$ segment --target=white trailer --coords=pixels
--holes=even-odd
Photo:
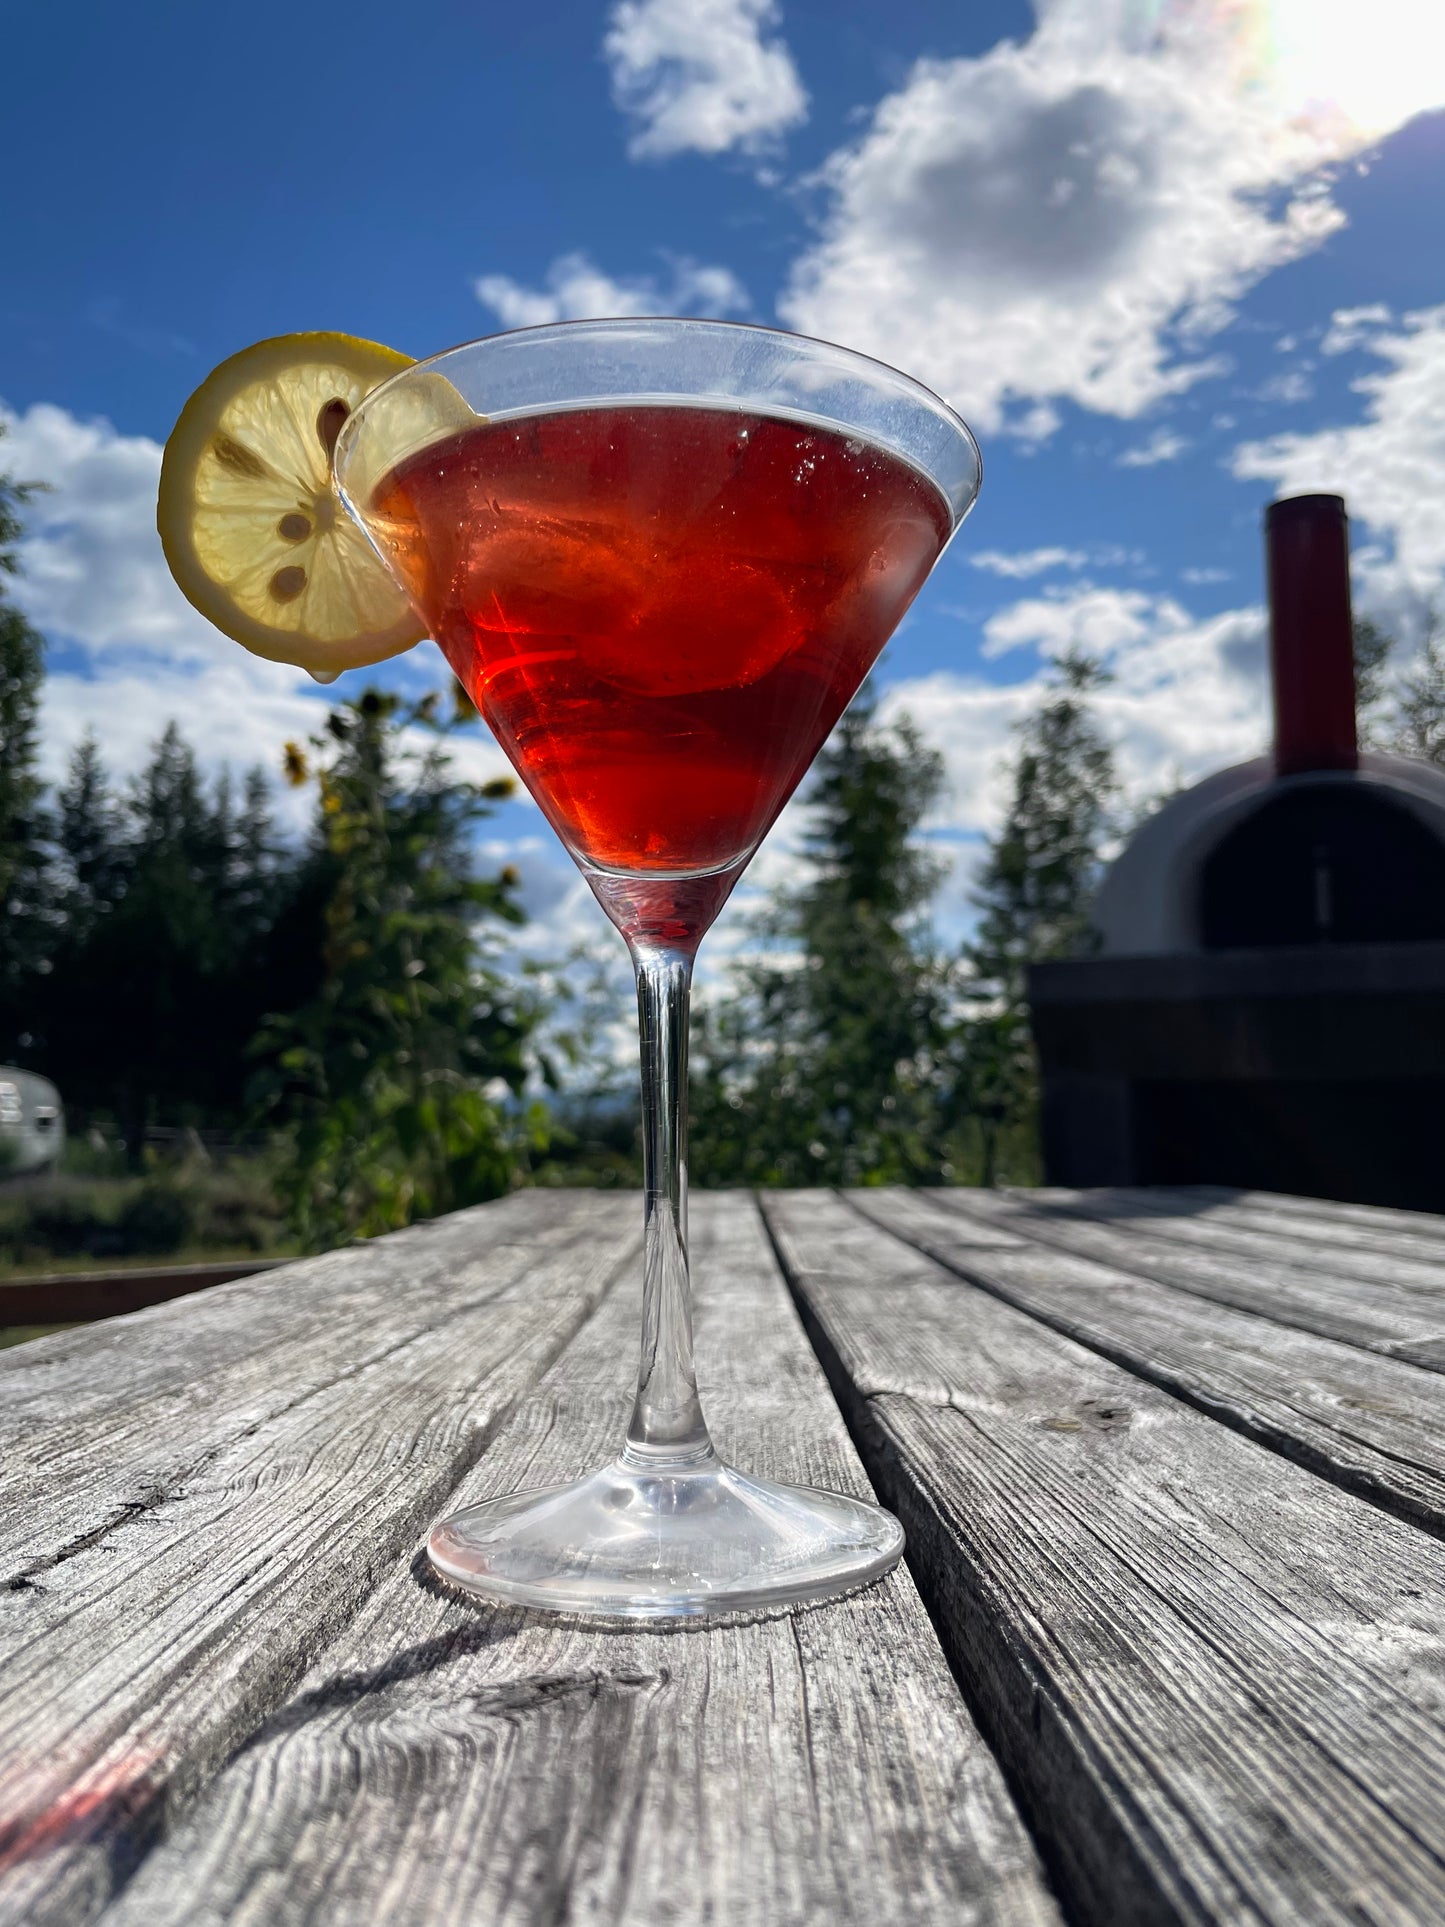
[[[46,1078],[18,1068],[0,1066],[0,1178],[37,1172],[58,1163],[65,1141],[64,1114],[58,1089]]]

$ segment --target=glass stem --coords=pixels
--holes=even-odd
[[[658,1469],[665,1465],[696,1465],[714,1456],[695,1380],[687,1235],[687,1076],[689,1001],[694,959],[689,951],[633,945],[639,1010],[645,1199],[641,1363],[636,1397],[624,1458]]]

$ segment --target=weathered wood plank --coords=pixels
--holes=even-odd
[[[906,1571],[849,1600],[780,1618],[691,1632],[604,1629],[467,1603],[395,1570],[361,1613],[104,1916],[106,1927],[251,1927],[423,1921],[434,1927],[560,1922],[746,1924],[1052,1922],[1057,1919],[997,1769],[978,1738]],[[785,1292],[753,1204],[737,1194],[694,1201],[701,1382],[720,1444],[741,1462],[779,1475],[866,1491],[859,1466]],[[458,1502],[574,1476],[614,1452],[626,1425],[636,1339],[634,1294],[614,1292],[465,1480]]]
[[[620,1236],[632,1229],[620,1200],[609,1200],[600,1211],[585,1196],[533,1191],[383,1239],[316,1257],[254,1279],[216,1288],[180,1313],[162,1307],[0,1355],[0,1588],[31,1567],[48,1565],[68,1547],[148,1506],[218,1447],[291,1405],[300,1393],[334,1383],[459,1307],[458,1288],[477,1305],[504,1292],[525,1276],[538,1248],[561,1247],[614,1220]]]
[[[1041,1217],[986,1193],[970,1193],[963,1207],[953,1193],[868,1190],[847,1194],[858,1211],[945,1266],[1113,1360],[1353,1491],[1445,1538],[1445,1386],[1435,1374],[1245,1312],[1226,1309],[1055,1244],[1002,1248],[995,1237],[999,1222],[1027,1237]]]
[[[1439,1615],[1445,1560],[1442,1544],[1225,1427],[913,1252],[832,1195],[774,1194],[764,1207],[877,1486],[905,1517],[912,1559],[959,1674],[1016,1784],[1073,1917],[1090,1923],[1266,1922],[1272,1927],[1425,1927],[1445,1916],[1445,1663]]]
[[[970,1188],[928,1193],[943,1208],[999,1231],[1011,1232],[1032,1245],[1051,1246],[1207,1299],[1434,1371],[1445,1371],[1445,1302],[1423,1301],[1419,1293],[1231,1252],[1150,1235],[1151,1219],[1122,1231],[1112,1217],[1093,1213],[1088,1193],[1073,1207],[1058,1193],[1055,1202],[1036,1202],[1028,1192],[994,1193]]]
[[[1268,1216],[1301,1219],[1307,1225],[1332,1223],[1345,1227],[1356,1227],[1370,1234],[1398,1234],[1425,1239],[1436,1245],[1445,1240],[1445,1218],[1438,1214],[1393,1207],[1351,1204],[1341,1201],[1229,1187],[1200,1185],[1174,1188],[1178,1195],[1210,1205],[1236,1203]]]
[[[1280,1229],[1261,1230],[1233,1223],[1219,1215],[1179,1211],[1158,1202],[1150,1191],[1101,1192],[1048,1190],[1022,1194],[1042,1209],[1056,1208],[1105,1220],[1122,1232],[1137,1232],[1205,1250],[1213,1255],[1230,1254],[1255,1262],[1298,1268],[1307,1276],[1334,1275],[1361,1286],[1378,1284],[1408,1293],[1435,1309],[1445,1300],[1445,1265],[1439,1256],[1414,1257],[1390,1249],[1296,1236],[1282,1219]]]
[[[1427,1263],[1445,1265],[1445,1218],[1420,1213],[1255,1192],[1237,1192],[1209,1187],[1153,1187],[1146,1193],[1180,1215],[1192,1214],[1207,1222],[1233,1224],[1304,1240],[1421,1259]]]
[[[445,1255],[427,1269],[428,1240],[409,1235],[306,1268],[284,1301],[292,1348],[256,1347],[235,1331],[236,1298],[252,1320],[263,1313],[287,1275],[220,1288],[200,1302],[149,1311],[95,1333],[91,1373],[117,1379],[99,1405],[123,1432],[138,1408],[127,1407],[116,1361],[133,1360],[146,1414],[167,1419],[153,1441],[153,1475],[134,1431],[126,1433],[125,1479],[142,1494],[78,1539],[64,1537],[79,1513],[72,1487],[86,1478],[57,1434],[58,1412],[46,1432],[69,1483],[62,1491],[40,1477],[31,1493],[36,1553],[0,1590],[0,1922],[79,1924],[90,1919],[126,1876],[156,1830],[263,1719],[400,1558],[505,1418],[636,1254],[636,1213],[630,1200],[592,1197],[560,1206],[553,1235],[534,1207],[469,1213],[433,1243]],[[59,1355],[61,1382],[84,1364],[84,1333],[40,1343]],[[64,1398],[39,1361],[16,1375],[43,1401]],[[201,1383],[187,1391],[184,1360],[196,1356]]]

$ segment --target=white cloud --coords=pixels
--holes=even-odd
[[[1024,599],[993,615],[984,625],[982,654],[992,659],[1024,646],[1036,648],[1053,658],[1075,649],[1096,658],[1108,656],[1129,644],[1142,642],[1149,634],[1158,610],[1165,610],[1170,620],[1187,620],[1173,604],[1159,604],[1142,592],[1085,586],[1064,595]]]
[[[954,672],[941,671],[889,685],[880,707],[880,716],[886,723],[907,712],[925,739],[944,756],[949,786],[937,826],[976,836],[996,827],[1008,799],[1007,761],[1012,731],[1037,701],[1043,677],[1031,677],[1022,683],[1000,685]]]
[[[66,636],[97,650],[120,644],[162,652],[172,660],[206,661],[221,647],[215,631],[192,610],[170,579],[155,531],[155,505],[161,448],[147,437],[121,435],[104,419],[84,421],[51,404],[36,404],[19,417],[0,407],[5,430],[3,463],[17,478],[44,481],[47,491],[35,495],[25,515],[30,533],[23,552],[23,573],[16,587],[17,597],[43,632]]]
[[[1313,250],[1344,222],[1318,169],[1360,148],[1366,136],[1340,112],[1306,113],[1280,73],[1266,86],[1241,73],[1250,9],[1174,5],[1152,31],[1126,24],[1158,13],[1119,0],[1051,0],[1028,41],[1003,41],[981,57],[924,60],[876,109],[861,139],[831,156],[820,178],[830,197],[818,241],[796,264],[780,309],[789,324],[897,361],[942,391],[983,430],[1039,433],[1038,408],[1058,399],[1130,419],[1223,366],[1201,358],[1201,345],[1226,324],[1239,297],[1268,272]]]
[[[671,264],[671,279],[662,283],[647,276],[618,281],[594,265],[588,256],[579,252],[558,257],[547,272],[544,289],[529,288],[502,274],[477,277],[472,286],[479,301],[494,311],[506,328],[519,328],[567,320],[653,314],[674,314],[716,317],[745,313],[751,305],[746,290],[730,269],[679,259]]]
[[[304,738],[316,729],[326,712],[294,685],[294,673],[235,650],[235,658],[195,669],[158,660],[111,665],[92,675],[54,669],[46,680],[42,710],[43,771],[51,782],[61,780],[72,749],[89,730],[97,736],[106,768],[114,780],[138,774],[168,722],[175,720],[205,769],[264,767],[273,780],[278,776],[282,746],[287,740]],[[282,790],[276,798],[294,828],[310,813],[311,798]]]
[[[221,635],[193,610],[172,583],[154,526],[161,448],[147,437],[122,435],[105,419],[84,421],[52,404],[37,404],[19,416],[1,406],[0,463],[17,478],[45,483],[26,509],[28,533],[20,548],[21,572],[9,590],[42,632],[67,654],[47,676],[42,721],[44,772],[53,781],[61,775],[71,750],[87,729],[94,729],[113,777],[137,773],[168,720],[176,719],[207,769],[260,763],[275,773],[284,741],[314,732],[325,715],[325,698],[303,670],[254,657]],[[427,646],[383,670],[389,681],[430,686],[444,674],[435,650]],[[477,781],[503,773],[506,763],[491,740],[458,742],[458,766]],[[310,803],[284,792],[280,799],[294,820]],[[363,678],[356,675],[334,686],[337,697]]]
[[[785,41],[764,34],[780,20],[775,0],[623,0],[614,8],[603,46],[617,103],[637,127],[628,151],[636,158],[661,158],[687,151],[716,155],[735,148],[752,154],[767,149],[786,131],[806,120],[808,99]]]
[[[1364,418],[1348,426],[1285,434],[1242,444],[1233,453],[1233,472],[1239,478],[1266,480],[1281,494],[1322,491],[1344,494],[1353,520],[1368,527],[1385,546],[1356,552],[1357,570],[1368,600],[1406,610],[1410,602],[1440,601],[1445,594],[1445,310],[1445,306],[1406,315],[1395,332],[1379,332],[1378,310],[1352,310],[1335,315],[1330,333],[1367,347],[1383,366],[1361,375],[1352,386],[1366,399]]]
[[[1131,447],[1122,452],[1118,458],[1118,465],[1124,467],[1150,467],[1175,461],[1192,446],[1187,438],[1170,429],[1160,428],[1146,442]]]
[[[973,553],[968,557],[971,567],[1009,579],[1021,579],[1062,568],[1077,570],[1089,560],[1087,552],[1054,546],[1013,553],[989,550]]]
[[[282,747],[290,740],[305,742],[324,722],[328,699],[340,701],[379,677],[376,669],[343,677],[322,697],[301,671],[265,661],[218,639],[216,659],[199,665],[123,650],[92,657],[84,670],[52,669],[46,680],[42,709],[42,770],[48,781],[60,781],[73,748],[88,731],[95,733],[110,777],[123,780],[139,773],[168,722],[175,721],[205,770],[215,775],[223,766],[237,771],[260,765],[273,780],[277,812],[293,831],[311,820],[316,798],[310,789],[292,791],[279,783]],[[478,784],[513,772],[490,736],[475,732],[452,740],[452,760],[459,775]],[[411,739],[419,749],[432,740],[418,730]],[[441,665],[428,644],[421,647],[440,671]]]
[[[1262,751],[1270,730],[1262,610],[1236,609],[1200,622],[1171,598],[1084,587],[1066,597],[1025,599],[992,619],[985,632],[985,653],[1029,646],[1038,652],[1039,664],[1025,679],[1006,685],[945,671],[892,684],[880,709],[886,719],[906,709],[945,758],[951,795],[940,825],[965,836],[986,833],[995,827],[1007,803],[1013,727],[1044,700],[1050,660],[1073,647],[1098,657],[1113,679],[1094,699],[1102,725],[1115,745],[1126,794],[1140,800]]]
[[[1337,310],[1321,342],[1322,353],[1336,355],[1355,350],[1371,342],[1378,331],[1388,327],[1394,318],[1391,309],[1384,304],[1376,303],[1353,308]]]
[[[1256,399],[1266,402],[1276,402],[1288,405],[1298,404],[1313,398],[1314,386],[1306,367],[1292,369],[1272,377],[1263,383],[1256,392]]]

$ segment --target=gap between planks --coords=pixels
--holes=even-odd
[[[1445,1370],[1445,1255],[1430,1268],[1415,1265],[1415,1283],[1400,1283],[1392,1261],[1388,1277],[1362,1277],[1338,1266],[1329,1270],[1296,1255],[1286,1262],[1267,1240],[1264,1248],[1236,1249],[1212,1218],[1202,1221],[1165,1218],[1162,1214],[1121,1216],[1087,1194],[1051,1193],[1039,1200],[1020,1192],[978,1194],[977,1203],[954,1203],[950,1208],[1004,1222],[1014,1212],[1032,1241],[1060,1246],[1208,1299],[1435,1370]],[[925,1194],[940,1200],[955,1194],[938,1191]]]
[[[1010,1199],[882,1188],[847,1194],[850,1207],[966,1279],[1219,1420],[1419,1527],[1445,1539],[1445,1390],[1437,1373],[1220,1304],[1070,1250],[1061,1234],[1034,1245],[1036,1216]]]
[[[1322,1226],[1309,1218],[1272,1213],[1262,1221],[1253,1214],[1225,1206],[1192,1205],[1177,1193],[1147,1189],[1084,1191],[1045,1188],[1035,1192],[1014,1191],[996,1194],[1027,1203],[1041,1213],[1093,1218],[1111,1225],[1124,1235],[1152,1235],[1183,1246],[1260,1262],[1276,1270],[1297,1270],[1309,1279],[1335,1277],[1363,1290],[1373,1283],[1422,1301],[1421,1310],[1439,1309],[1445,1293],[1445,1245],[1427,1235],[1380,1231],[1372,1235],[1359,1226]]]
[[[1397,1248],[1427,1258],[1445,1253],[1445,1219],[1438,1214],[1381,1206],[1349,1204],[1333,1200],[1226,1187],[1181,1186],[1158,1189],[1158,1194],[1176,1198],[1190,1210],[1240,1215],[1283,1229],[1289,1226],[1289,1234],[1328,1240],[1336,1235],[1366,1240],[1372,1248]]]

